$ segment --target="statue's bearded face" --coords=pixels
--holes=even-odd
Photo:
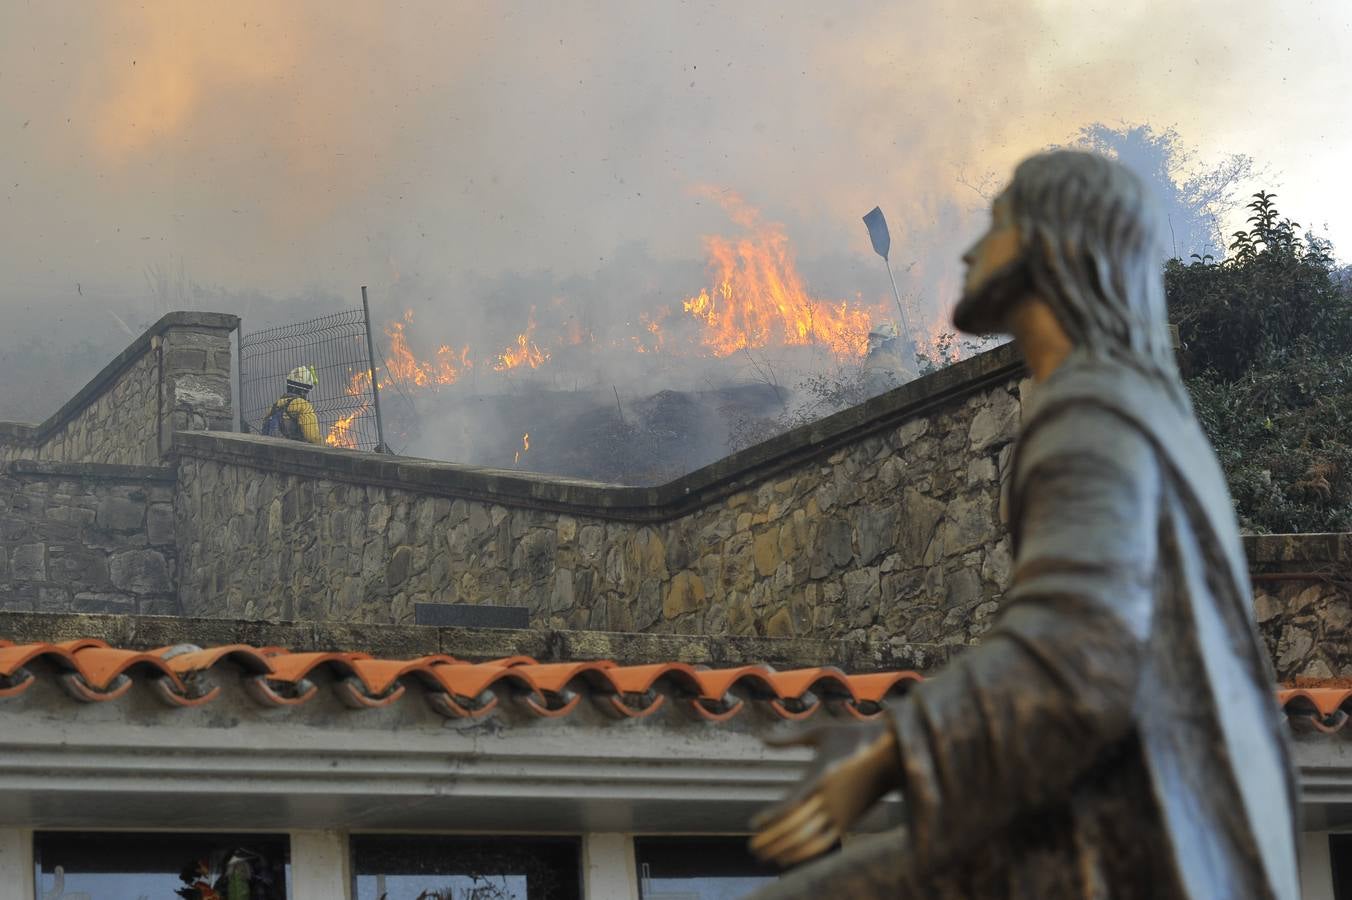
[[[1005,318],[1010,309],[1030,291],[1029,271],[1022,254],[1019,230],[1007,190],[994,201],[990,228],[962,257],[967,267],[962,298],[954,309],[954,324],[959,330],[974,334],[991,334],[1006,330]]]
[[[964,294],[970,296],[981,294],[990,288],[992,280],[1000,277],[1020,260],[1019,233],[1007,193],[1002,193],[994,202],[992,209],[992,222],[986,233],[963,254],[962,258],[967,267],[964,284]]]

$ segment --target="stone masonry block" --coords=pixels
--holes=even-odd
[[[102,499],[98,504],[95,522],[98,527],[111,531],[127,533],[136,532],[142,529],[146,511],[145,502],[116,496],[110,496]]]
[[[141,594],[170,592],[173,588],[168,563],[164,555],[157,550],[127,550],[113,556],[109,565],[112,584],[118,589]]]
[[[20,545],[14,548],[11,566],[11,576],[16,581],[45,581],[47,577],[46,558],[46,545],[42,543],[30,543]]]
[[[146,529],[149,542],[156,546],[164,546],[173,544],[175,539],[174,509],[171,503],[151,503],[147,509]]]

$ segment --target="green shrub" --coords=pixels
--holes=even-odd
[[[1212,441],[1225,470],[1242,524],[1253,531],[1302,532],[1352,530],[1352,307],[1352,294],[1334,266],[1330,246],[1279,215],[1272,195],[1260,191],[1250,205],[1249,229],[1233,235],[1230,258],[1221,263],[1195,257],[1189,264],[1175,259],[1166,264],[1165,276],[1172,320],[1178,325],[1183,346],[1180,360],[1200,421]]]

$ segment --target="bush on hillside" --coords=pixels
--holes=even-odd
[[[1233,235],[1230,258],[1222,262],[1194,257],[1192,261],[1170,260],[1165,271],[1171,318],[1179,327],[1183,347],[1181,363],[1200,421],[1214,445],[1228,478],[1242,525],[1252,531],[1279,532],[1352,531],[1352,294],[1333,262],[1330,246],[1279,215],[1272,195],[1261,191],[1250,204],[1249,229]]]

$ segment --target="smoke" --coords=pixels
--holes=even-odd
[[[722,208],[691,188],[711,184],[736,191],[790,236],[813,295],[873,303],[891,294],[881,262],[870,254],[860,215],[880,203],[893,229],[893,259],[904,291],[934,330],[955,298],[959,252],[982,226],[986,200],[960,182],[1006,173],[1027,152],[1072,138],[1089,121],[1148,121],[1175,126],[1208,157],[1244,151],[1304,179],[1282,199],[1293,215],[1350,215],[1346,182],[1327,183],[1350,126],[1329,118],[1314,93],[1345,94],[1343,6],[1332,1],[1292,22],[1259,0],[1229,5],[1224,16],[1160,15],[1148,4],[1093,9],[1063,0],[946,4],[784,3],[561,4],[409,2],[365,5],[247,0],[225,6],[156,2],[89,5],[60,1],[0,8],[0,268],[0,313],[14,328],[115,345],[125,343],[113,313],[134,327],[153,318],[164,302],[147,284],[146,272],[185,272],[180,301],[244,314],[247,327],[302,318],[324,302],[353,306],[363,283],[383,319],[414,309],[410,338],[427,353],[443,343],[499,350],[523,330],[533,307],[539,329],[579,326],[608,334],[641,314],[709,288],[702,235],[736,233]],[[650,356],[613,353],[590,381],[656,387],[675,377]],[[1299,103],[1278,75],[1297,60],[1306,74]],[[1282,36],[1255,48],[1252,34]]]

